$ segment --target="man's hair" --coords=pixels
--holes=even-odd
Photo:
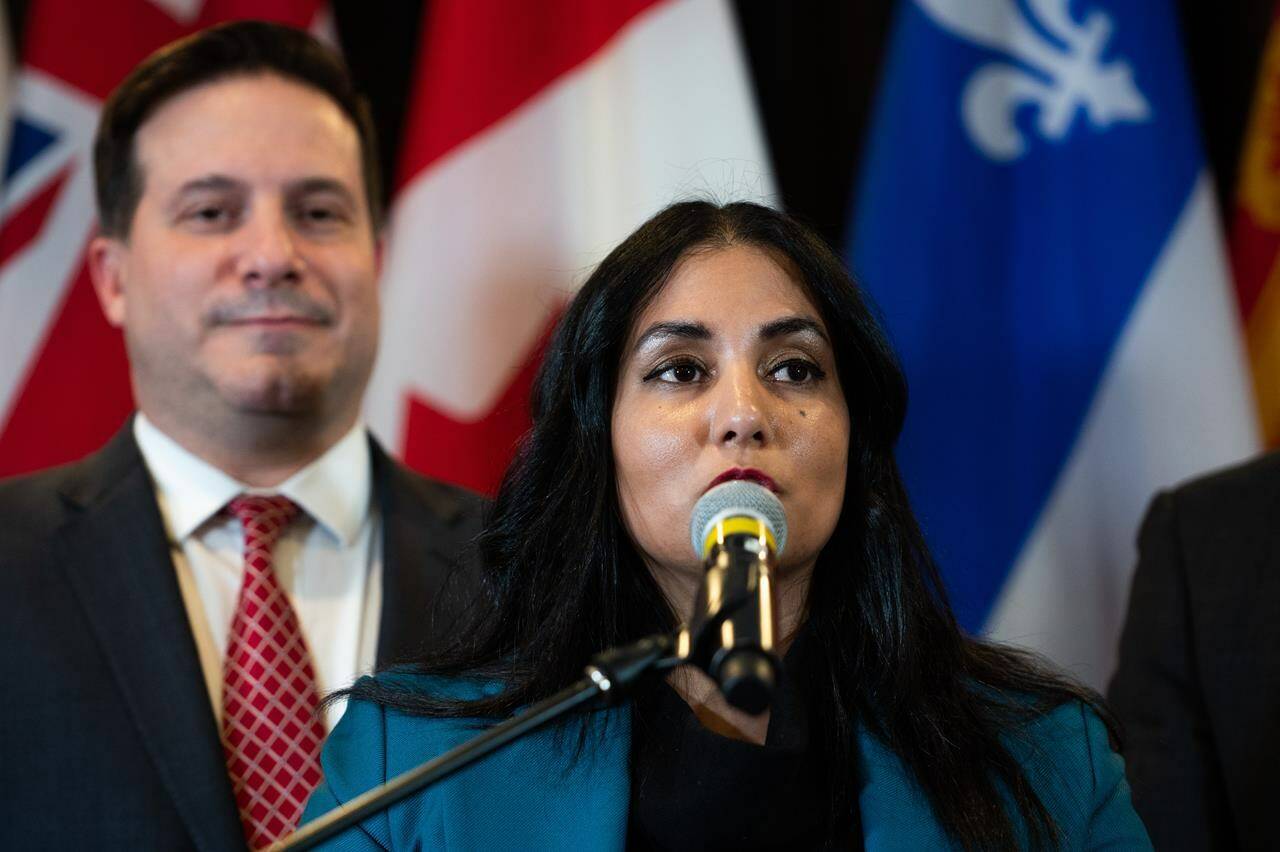
[[[358,133],[366,198],[374,229],[382,223],[381,183],[372,118],[366,100],[358,93],[341,58],[310,35],[294,28],[260,21],[237,21],[207,29],[160,48],[135,68],[107,99],[99,122],[94,145],[95,191],[101,231],[108,236],[126,238],[143,191],[144,176],[136,159],[135,140],[139,128],[165,101],[201,85],[239,75],[275,74],[328,95],[354,125]]]

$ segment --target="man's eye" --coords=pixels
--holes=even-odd
[[[229,225],[236,219],[238,208],[233,205],[222,203],[205,203],[191,206],[182,212],[180,219],[200,228],[221,227]]]
[[[296,214],[304,224],[325,226],[342,222],[348,218],[342,210],[334,207],[320,205],[322,206],[308,206],[300,208]]]
[[[216,206],[203,206],[193,210],[190,214],[192,218],[205,222],[216,222],[228,217],[228,213],[225,208]]]

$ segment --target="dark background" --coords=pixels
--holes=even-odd
[[[811,222],[837,246],[844,242],[850,196],[895,3],[891,0],[838,0],[826,3],[737,0],[732,3],[752,76],[777,182],[787,209]],[[1260,57],[1276,0],[1229,0],[1219,3],[1179,0],[1176,4],[1207,155],[1215,173],[1224,213],[1230,210],[1238,156]],[[401,128],[423,16],[431,0],[332,0],[339,38],[353,73],[371,99],[379,130],[385,186],[392,187]],[[6,0],[12,31],[19,42],[25,12],[32,0]],[[1070,6],[1078,19],[1090,0],[1073,0]]]

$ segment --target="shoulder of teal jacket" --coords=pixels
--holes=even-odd
[[[523,847],[598,848],[624,844],[629,791],[630,712],[626,707],[584,714],[566,725],[541,729],[505,746],[464,769],[390,807],[379,826],[361,827],[391,848],[485,849]],[[418,716],[354,699],[324,748],[325,787],[343,801],[442,754],[481,733],[493,720]],[[480,697],[497,689],[494,684],[473,680],[432,677],[394,670],[377,676],[381,686],[464,700]]]
[[[1011,735],[1007,741],[1011,752],[1021,763],[1042,802],[1058,823],[1066,848],[1110,848],[1139,850],[1152,848],[1146,830],[1132,805],[1130,790],[1125,775],[1123,758],[1112,747],[1107,727],[1095,711],[1078,700],[1062,704],[1029,723],[1019,734]]]
[[[309,799],[300,822],[303,826],[386,780],[385,715],[382,706],[369,701],[351,700],[339,721],[326,740],[321,752],[322,780]],[[387,848],[390,835],[386,813],[376,814],[324,844],[325,849],[342,849]]]
[[[1106,727],[1094,711],[1074,700],[1055,707],[1006,735],[1005,741],[1013,757],[1019,761],[1035,791],[1060,828],[1061,847],[1076,849],[1109,848],[1142,850],[1151,848],[1147,834],[1131,803],[1122,758],[1111,748]],[[951,841],[937,820],[924,793],[898,756],[865,728],[860,729],[862,787],[859,799],[866,849],[951,848]]]

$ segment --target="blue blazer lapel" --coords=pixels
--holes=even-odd
[[[575,728],[566,733],[546,728],[508,746],[428,792],[423,811],[438,815],[430,847],[453,852],[484,852],[521,849],[579,849],[603,852],[624,850],[630,793],[629,763],[630,711],[627,707],[592,715],[584,759],[572,762],[578,740]],[[442,747],[452,747],[474,736],[478,731],[466,723],[452,720],[436,726]],[[412,767],[409,763],[400,766],[389,741],[389,767],[401,772]],[[409,848],[410,837],[393,838],[393,848]],[[400,818],[392,809],[391,825],[409,825],[413,821]]]
[[[359,847],[359,834],[386,849],[429,849],[456,852],[527,849],[624,850],[630,794],[630,708],[625,706],[590,715],[582,759],[577,761],[578,729],[541,729],[492,753],[478,762],[364,821],[350,836],[349,845]],[[309,802],[303,823],[469,740],[481,730],[475,720],[409,716],[366,701],[352,701],[324,747],[324,782]],[[482,687],[456,680],[436,680],[394,671],[377,676],[386,685],[462,698],[477,698]],[[333,848],[347,848],[340,840]]]

